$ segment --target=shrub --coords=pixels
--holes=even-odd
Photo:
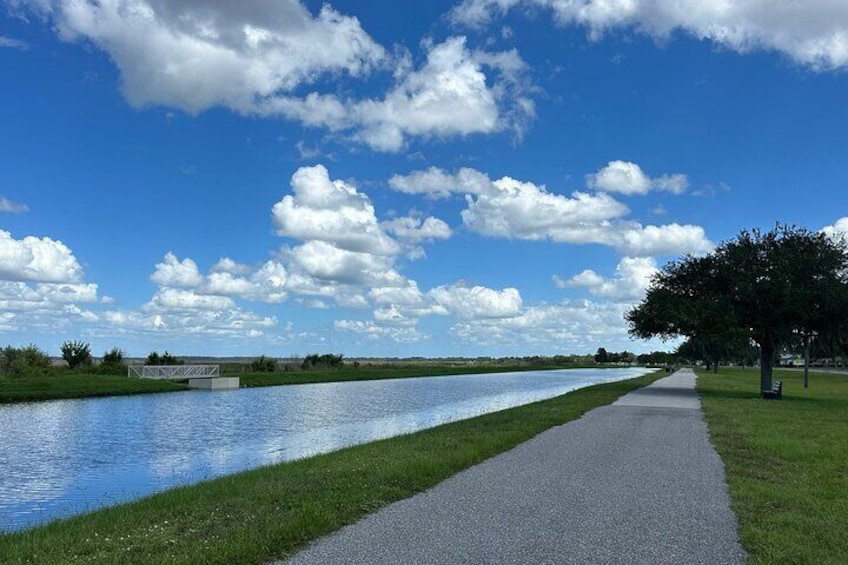
[[[167,350],[160,356],[155,350],[148,355],[146,362],[147,365],[182,365],[185,363],[182,359],[170,354]]]
[[[104,353],[100,364],[98,367],[98,372],[104,374],[126,374],[127,369],[123,361],[123,351],[116,347],[109,351]]]
[[[335,355],[331,354],[325,354],[321,355],[315,354],[310,354],[305,356],[301,366],[304,370],[312,369],[331,368],[342,367],[344,364],[343,359],[344,355],[342,354]]]
[[[51,365],[51,361],[49,356],[34,345],[28,345],[30,346],[17,348],[10,346],[5,347],[0,353],[0,373],[8,377],[23,377],[42,376],[49,371]]]
[[[123,351],[117,347],[108,352],[105,352],[102,359],[102,363],[107,364],[123,364]]]
[[[90,344],[80,341],[67,341],[62,344],[61,349],[62,357],[67,363],[71,370],[75,369],[79,367],[87,367],[92,365],[92,359],[90,349]]]
[[[250,362],[250,368],[252,372],[275,372],[277,368],[277,363],[275,359],[262,355]]]

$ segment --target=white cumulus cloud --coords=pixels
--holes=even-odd
[[[182,307],[199,297],[195,302],[200,307],[222,308],[232,304],[230,298],[241,298],[246,300],[270,303],[279,303],[287,299],[289,287],[289,274],[284,264],[270,259],[257,269],[238,263],[228,258],[221,259],[212,267],[206,276],[201,273],[195,261],[189,258],[181,260],[169,252],[161,263],[157,264],[151,279],[161,286],[152,303],[162,308]],[[224,299],[216,302],[219,297]]]
[[[87,303],[96,303],[98,299],[98,285],[91,283],[41,283],[33,284],[24,282],[0,281],[0,309],[10,311],[24,311],[41,310],[48,312],[68,304]]]
[[[87,42],[106,52],[120,71],[122,92],[132,106],[162,105],[195,114],[218,106],[246,115],[278,116],[299,121],[305,125],[326,128],[381,151],[400,151],[409,136],[446,138],[511,130],[520,137],[535,112],[525,65],[516,51],[492,52],[469,50],[464,37],[451,37],[442,42],[422,41],[427,60],[414,69],[409,52],[391,55],[366,32],[356,17],[344,15],[325,3],[315,15],[299,0],[247,2],[204,2],[190,0],[7,0],[18,12],[36,14],[39,19],[49,21],[64,41]],[[394,70],[394,80],[381,97],[361,98],[317,91],[330,81],[339,82],[343,77],[362,79],[374,71]],[[6,47],[21,47],[19,42],[4,38]],[[309,87],[316,91],[300,94]]]
[[[288,255],[293,265],[314,278],[325,281],[350,285],[373,286],[387,286],[404,284],[405,280],[392,266],[392,259],[385,256],[342,249],[323,241],[313,240],[289,250]]]
[[[272,214],[279,235],[305,240],[313,240],[328,243],[343,250],[381,255],[393,255],[399,252],[399,245],[384,232],[376,218],[374,207],[367,196],[341,180],[332,181],[326,168],[321,165],[311,167],[302,167],[294,173],[291,184],[294,195],[287,195],[273,207]]]
[[[712,250],[714,245],[706,236],[705,231],[701,226],[673,224],[658,226],[642,226],[638,224],[634,224],[628,229],[615,233],[611,238],[612,244],[627,255],[636,256],[670,255],[687,253],[692,254],[699,254],[706,253]]]
[[[212,272],[206,278],[202,288],[204,293],[220,295],[248,296],[255,293],[257,289],[256,285],[251,281],[241,277],[235,276],[228,272]]]
[[[474,26],[481,26],[517,7],[550,9],[557,24],[564,26],[576,24],[586,27],[594,40],[618,28],[634,28],[653,37],[664,39],[679,31],[702,40],[707,40],[742,53],[760,49],[779,51],[797,62],[819,70],[839,69],[848,65],[848,3],[838,0],[807,0],[799,2],[764,0],[595,0],[464,0],[450,13],[453,22]]]
[[[516,316],[522,311],[522,301],[519,291],[515,288],[506,288],[501,291],[481,286],[468,287],[463,285],[439,286],[427,292],[428,296],[450,313],[461,318],[469,319],[490,318],[502,318]]]
[[[230,308],[219,310],[212,308],[181,308],[173,310],[164,307],[160,304],[153,304],[144,311],[129,311],[111,310],[103,313],[103,320],[108,324],[111,331],[119,333],[169,335],[180,338],[191,336],[234,338],[249,338],[253,339],[261,337],[278,324],[276,318],[260,316],[237,308]]]
[[[446,222],[438,218],[432,217],[421,218],[413,216],[406,216],[383,222],[382,227],[388,232],[393,234],[404,246],[406,250],[406,256],[410,259],[420,259],[426,256],[424,249],[419,244],[423,242],[431,242],[435,240],[446,240],[453,236],[453,232]]]
[[[587,176],[587,186],[596,190],[607,192],[614,192],[631,195],[636,194],[643,195],[652,190],[668,191],[674,194],[682,194],[688,186],[688,178],[682,174],[665,175],[653,179],[647,176],[638,164],[619,160],[609,161],[607,166],[595,173]]]
[[[577,191],[570,197],[548,192],[545,187],[505,177],[492,183],[495,190],[475,196],[466,194],[467,208],[461,213],[465,226],[483,235],[532,240],[548,239],[559,242],[577,243],[594,241],[593,232],[611,220],[628,214],[627,207],[606,194],[593,195]]]
[[[40,238],[29,236],[17,241],[9,231],[0,230],[0,280],[64,283],[81,282],[83,275],[83,270],[73,253],[63,242],[46,237]]]
[[[607,279],[592,270],[587,269],[567,280],[554,276],[554,283],[561,288],[585,288],[593,295],[609,299],[615,302],[633,303],[638,301],[642,298],[650,283],[651,278],[657,271],[657,265],[655,259],[648,257],[641,257],[637,258],[625,257],[617,265],[614,277]]]
[[[452,231],[446,222],[440,219],[433,217],[427,217],[423,219],[412,217],[403,217],[383,223],[383,227],[388,231],[394,234],[398,239],[411,242],[430,241],[438,239],[449,239],[452,235]]]
[[[98,314],[81,305],[98,303],[98,285],[91,283],[36,283],[0,280],[0,310],[3,314],[0,320],[0,330],[37,330],[54,332],[58,329],[63,329],[76,322],[93,322],[98,320]]]
[[[511,91],[510,86],[517,84],[516,75],[524,70],[524,63],[515,51],[494,54],[470,52],[465,45],[465,37],[454,37],[432,47],[428,54],[427,63],[418,71],[410,72],[382,101],[368,100],[356,105],[352,112],[364,128],[356,135],[371,147],[392,152],[402,147],[404,137],[408,135],[446,137],[479,133],[489,133],[510,127],[520,131],[535,112],[529,99]],[[484,67],[489,67],[499,72],[501,77],[492,88],[488,83]],[[501,104],[508,91],[513,107],[502,112]]]
[[[232,299],[226,296],[202,295],[190,289],[160,288],[148,304],[143,307],[144,311],[166,311],[202,309],[207,310],[226,310],[235,309],[236,305]]]
[[[251,269],[249,266],[238,263],[232,259],[227,257],[223,257],[212,267],[211,272],[222,272],[229,273],[233,275],[241,275],[249,273]]]
[[[552,353],[566,351],[593,351],[603,342],[608,349],[619,350],[631,348],[632,344],[629,340],[623,318],[627,306],[610,302],[602,303],[585,300],[576,300],[555,304],[543,304],[524,308],[520,314],[513,317],[464,320],[452,326],[450,331],[455,338],[466,344],[497,351],[509,350],[522,351],[531,350]]]
[[[480,194],[492,191],[491,181],[487,175],[471,168],[462,168],[454,175],[434,166],[425,170],[412,172],[408,175],[395,175],[390,178],[389,184],[394,190],[409,194],[423,194],[433,198],[443,198],[453,194]]]
[[[382,62],[386,55],[384,49],[370,38],[355,17],[345,16],[326,5],[314,17],[299,0],[280,0],[276,2],[203,2],[188,0],[20,0],[15,4],[22,4],[51,20],[65,41],[87,40],[107,52],[120,70],[123,93],[133,106],[160,104],[195,113],[217,106],[225,106],[241,112],[253,112],[256,100],[312,83],[321,76],[342,72],[355,76],[363,75]]]
[[[821,231],[829,236],[833,238],[838,238],[840,237],[848,239],[848,216],[839,219],[832,225],[824,227]]]
[[[197,264],[191,259],[187,258],[181,261],[172,252],[168,252],[164,257],[161,263],[156,264],[154,273],[150,277],[152,281],[161,286],[168,287],[183,287],[190,288],[199,286],[203,281],[203,277],[199,271]]]
[[[467,229],[486,236],[528,240],[548,240],[560,243],[586,244],[594,243],[612,246],[626,255],[641,256],[665,254],[700,253],[711,250],[712,246],[701,226],[672,224],[660,226],[645,226],[626,219],[630,209],[606,192],[590,193],[578,191],[568,196],[551,192],[543,186],[506,177],[492,181],[485,173],[465,168],[454,174],[432,167],[425,170],[391,177],[389,185],[394,189],[406,193],[443,196],[464,193],[467,206],[460,214]],[[650,180],[638,169],[648,187],[676,190],[683,184],[675,175]]]
[[[257,110],[264,115],[282,115],[310,126],[322,126],[334,131],[350,131],[353,138],[379,151],[393,152],[402,149],[408,136],[444,138],[513,130],[519,137],[535,114],[534,103],[525,91],[529,82],[522,77],[526,66],[516,51],[493,53],[468,50],[465,37],[452,37],[440,43],[430,45],[425,63],[417,71],[399,67],[397,83],[381,99],[341,99],[335,95],[312,93],[304,97],[280,96],[263,101]]]

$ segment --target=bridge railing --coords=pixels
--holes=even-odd
[[[128,366],[128,377],[133,378],[160,379],[170,379],[174,380],[196,378],[211,378],[220,376],[220,365],[156,365],[134,366]]]

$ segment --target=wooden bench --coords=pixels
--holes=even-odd
[[[778,380],[774,380],[772,384],[771,390],[761,390],[761,397],[765,399],[782,399],[782,381]]]

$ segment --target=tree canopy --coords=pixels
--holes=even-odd
[[[75,341],[66,341],[61,346],[62,358],[67,362],[69,367],[73,369],[80,367],[88,367],[92,365],[92,358],[90,348],[90,344],[77,340]]]
[[[704,357],[719,362],[722,348],[752,341],[760,347],[761,388],[770,388],[772,363],[778,348],[795,345],[802,336],[841,332],[848,302],[848,247],[844,240],[790,226],[779,225],[770,231],[742,231],[735,239],[724,242],[711,253],[701,257],[687,256],[668,264],[654,277],[643,301],[626,314],[630,335],[641,338],[685,336],[702,348]]]

